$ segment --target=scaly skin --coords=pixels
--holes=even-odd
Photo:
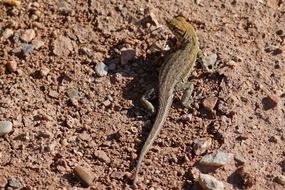
[[[134,184],[136,183],[139,171],[144,157],[149,150],[154,141],[158,135],[166,119],[172,104],[173,100],[173,96],[176,88],[181,82],[186,83],[190,75],[196,60],[199,49],[199,44],[197,36],[195,31],[191,24],[187,22],[185,18],[181,16],[177,16],[171,20],[167,23],[169,28],[174,34],[178,40],[178,44],[180,44],[177,50],[171,54],[163,64],[160,70],[159,77],[159,109],[152,129],[141,151],[136,167],[136,172],[134,178]]]

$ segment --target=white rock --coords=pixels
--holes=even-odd
[[[207,174],[200,174],[199,179],[199,184],[204,188],[202,189],[209,190],[224,190],[225,187],[223,183],[215,178],[215,177],[212,176]]]
[[[106,76],[108,73],[108,67],[102,62],[98,63],[95,67],[95,71],[98,76],[103,77],[101,76]]]
[[[29,30],[25,30],[21,36],[22,37],[20,37],[22,41],[23,39],[23,41],[28,43],[29,42],[30,42],[35,38],[36,34],[34,29],[27,29]]]
[[[8,39],[9,38],[13,35],[14,31],[11,29],[8,28],[4,30],[2,34],[2,36],[4,39]]]
[[[12,123],[9,121],[0,121],[0,137],[5,135],[11,132],[12,130]]]
[[[199,163],[203,165],[218,167],[222,166],[226,164],[231,160],[233,159],[233,154],[222,152],[219,152],[215,153],[203,156]]]

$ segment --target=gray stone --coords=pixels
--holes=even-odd
[[[111,160],[105,152],[101,150],[96,150],[94,153],[95,157],[97,158],[101,161],[106,163],[110,163],[111,161]]]
[[[204,174],[200,174],[199,179],[199,184],[204,188],[202,189],[209,190],[224,190],[225,187],[223,183],[212,176],[210,175]]]
[[[2,34],[2,36],[4,39],[8,39],[9,38],[13,35],[14,31],[11,29],[8,28],[4,30]]]
[[[207,65],[214,65],[216,63],[217,59],[217,54],[212,53],[210,54],[209,55],[204,57],[203,59],[203,63]]]
[[[102,62],[98,63],[95,67],[95,71],[98,76],[103,77],[101,76],[106,76],[108,73],[108,67]]]
[[[195,139],[194,141],[193,148],[196,155],[201,155],[207,151],[210,147],[212,144],[212,138],[208,137],[206,137],[204,138]]]
[[[9,121],[0,121],[0,137],[5,135],[11,132],[12,130],[12,123]]]
[[[20,188],[22,185],[19,180],[18,180],[15,178],[12,178],[8,179],[8,186],[13,188],[16,189]]]
[[[215,153],[203,156],[199,163],[202,165],[217,167],[218,167],[222,166],[226,164],[233,158],[233,154],[221,152],[216,152],[218,153]]]
[[[202,58],[203,65],[202,63],[202,65],[206,71],[211,73],[212,72],[215,70],[217,59],[218,58],[217,54],[212,53],[210,54],[209,55]]]

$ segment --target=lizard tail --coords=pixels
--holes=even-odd
[[[139,171],[140,171],[141,165],[144,158],[144,157],[150,148],[154,141],[158,135],[165,121],[171,106],[173,99],[173,92],[169,92],[168,95],[169,96],[160,97],[160,101],[159,109],[157,114],[156,119],[151,130],[147,139],[142,149],[139,157],[137,163],[135,171],[135,175],[133,183],[136,184],[138,179],[137,179]]]

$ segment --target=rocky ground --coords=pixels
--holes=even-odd
[[[0,189],[154,189],[284,189],[285,181],[285,40],[285,2],[281,0],[237,0],[155,1],[97,0],[81,1],[68,0],[30,1],[0,0],[0,7],[0,147]],[[216,71],[212,73],[206,73],[198,62],[190,79],[195,87],[195,101],[192,109],[183,108],[179,102],[181,94],[176,95],[168,118],[159,136],[143,163],[137,186],[132,186],[132,173],[141,148],[152,126],[155,116],[147,112],[140,103],[140,97],[149,88],[156,85],[159,66],[163,61],[168,49],[172,49],[176,40],[165,25],[165,20],[179,14],[185,15],[196,29],[205,58],[201,61],[210,64]],[[157,99],[153,98],[153,102],[157,107]]]

